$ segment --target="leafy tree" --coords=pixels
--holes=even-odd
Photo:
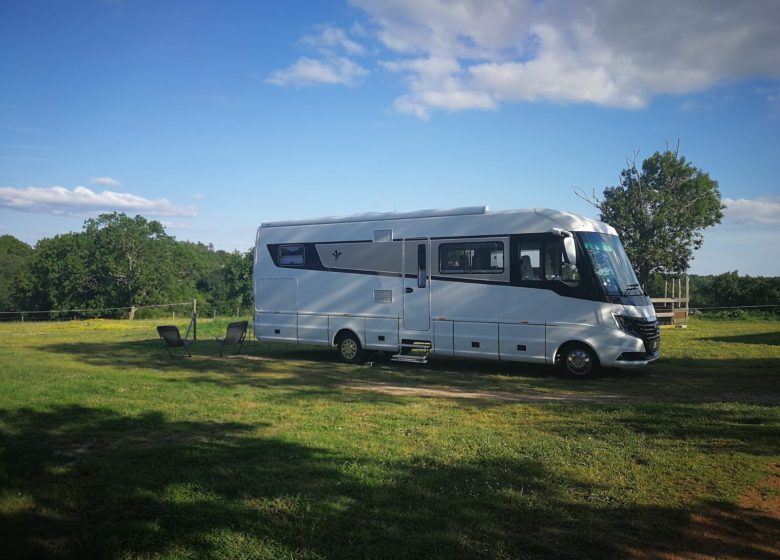
[[[93,247],[88,237],[81,233],[69,233],[41,240],[37,243],[33,254],[29,260],[25,277],[17,287],[17,297],[27,309],[39,310],[60,309],[78,309],[88,307],[102,307],[104,302],[96,299],[99,286],[97,280],[90,271],[88,264],[93,253]]]
[[[10,235],[0,236],[0,311],[8,311],[18,307],[18,302],[14,294],[14,287],[18,281],[17,275],[23,270],[26,260],[30,258],[33,250],[29,245],[21,241]]]
[[[646,286],[652,272],[658,272],[664,275],[680,274],[687,270],[694,251],[701,247],[703,240],[703,230],[721,222],[723,207],[717,182],[706,173],[692,165],[676,151],[667,150],[662,153],[658,151],[643,162],[641,171],[637,169],[634,159],[621,173],[619,185],[605,188],[602,199],[579,195],[600,210],[600,219],[614,227],[619,233],[641,283]]]
[[[169,237],[160,222],[147,220],[140,215],[133,218],[115,212],[102,215],[85,223],[84,232],[93,246],[90,270],[98,282],[99,299],[113,307],[129,307],[135,305],[156,304],[166,300],[174,292],[178,279],[174,257],[175,240]]]
[[[199,300],[201,312],[210,312],[209,307],[221,312],[232,312],[238,307],[245,309],[252,304],[252,273],[253,253],[215,251],[213,246],[188,242],[178,242],[166,233],[162,225],[139,216],[132,218],[124,214],[104,214],[85,222],[83,231],[40,240],[34,250],[12,238],[0,238],[0,264],[5,254],[26,254],[23,264],[13,276],[14,289],[9,297],[19,307],[31,310],[104,309]],[[0,269],[0,281],[5,278],[6,266]],[[125,315],[123,310],[101,315]],[[145,315],[155,312],[145,309]]]
[[[243,253],[235,252],[226,254],[222,263],[208,278],[207,286],[209,302],[217,311],[231,313],[237,308],[245,309],[253,305],[253,285],[252,280],[254,256],[253,248]]]

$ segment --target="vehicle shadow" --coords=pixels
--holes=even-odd
[[[316,447],[268,436],[266,425],[172,420],[155,411],[131,417],[104,408],[62,406],[41,410],[0,411],[0,545],[4,558],[138,558],[142,557],[373,558],[658,558],[661,552],[687,558],[708,549],[742,558],[777,558],[778,521],[764,513],[724,504],[702,502],[693,509],[628,505],[612,500],[597,500],[607,489],[550,469],[533,457],[459,461],[456,465],[421,453],[402,460]],[[686,530],[694,516],[711,516],[713,512],[732,523],[723,530],[689,537]]]
[[[549,366],[447,358],[433,359],[425,365],[390,362],[376,354],[372,363],[361,366],[338,363],[335,352],[328,348],[271,343],[255,343],[247,346],[241,354],[220,358],[215,344],[194,345],[192,358],[170,357],[157,339],[136,341],[104,342],[76,342],[46,345],[35,349],[70,357],[90,365],[118,370],[157,371],[170,383],[195,383],[262,388],[283,388],[285,393],[270,398],[315,398],[326,397],[397,400],[406,396],[388,390],[387,386],[426,389],[447,389],[449,393],[420,392],[420,396],[456,399],[488,406],[497,406],[525,400],[529,402],[582,402],[594,404],[629,402],[734,402],[770,405],[780,405],[780,358],[720,359],[682,358],[666,359],[638,369],[604,370],[599,377],[589,380],[573,380],[562,378]],[[353,390],[360,387],[360,397]]]

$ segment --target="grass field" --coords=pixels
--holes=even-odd
[[[662,331],[662,360],[644,369],[608,372],[588,383],[561,380],[546,368],[442,359],[423,366],[379,362],[364,366],[339,365],[329,350],[254,343],[245,357],[218,358],[213,337],[224,332],[226,321],[201,321],[192,359],[169,359],[154,330],[155,321],[93,321],[88,322],[0,324],[0,555],[4,558],[717,558],[780,558],[780,322],[693,321],[688,328]]]

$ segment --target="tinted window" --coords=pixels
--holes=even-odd
[[[490,274],[498,274],[504,272],[504,242],[476,242],[474,243],[450,243],[439,245],[439,269],[441,273]]]
[[[285,245],[279,247],[279,266],[304,266],[304,245]]]
[[[520,277],[521,281],[538,281],[542,280],[542,262],[541,258],[542,250],[542,243],[521,243],[519,246]]]

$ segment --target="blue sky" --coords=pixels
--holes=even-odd
[[[696,253],[691,272],[706,274],[734,270],[753,275],[780,275],[780,12],[775,1],[698,1],[396,0],[246,2],[114,0],[73,2],[6,0],[0,4],[0,230],[33,244],[40,238],[81,229],[84,220],[102,211],[116,210],[160,220],[172,235],[230,250],[250,248],[261,221],[354,213],[486,205],[495,210],[547,206],[596,217],[597,212],[574,194],[575,186],[589,193],[614,184],[628,157],[638,150],[640,160],[679,141],[682,155],[717,180],[727,208],[724,223],[706,232],[703,250]]]

